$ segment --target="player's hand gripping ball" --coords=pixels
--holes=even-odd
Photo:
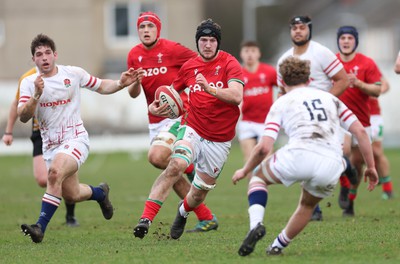
[[[160,106],[161,106],[165,104],[168,104],[169,112],[169,118],[174,119],[175,119],[182,115],[184,111],[182,99],[177,91],[169,86],[165,85],[158,87],[155,93],[155,98],[161,102],[159,102]]]

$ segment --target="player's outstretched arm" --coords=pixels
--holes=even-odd
[[[102,82],[100,86],[97,90],[98,93],[103,94],[111,94],[117,92],[122,89],[133,84],[137,79],[138,77],[138,70],[133,70],[135,69],[131,68],[129,70],[122,73],[121,74],[120,79],[116,81],[114,80],[106,79],[102,79]]]
[[[349,130],[357,139],[359,143],[359,148],[366,164],[367,168],[364,175],[366,182],[367,177],[369,179],[368,190],[372,191],[378,183],[378,175],[375,166],[373,154],[371,144],[367,133],[361,123],[357,120],[350,126]]]
[[[9,110],[9,115],[4,135],[3,135],[2,139],[5,145],[11,145],[13,141],[13,130],[16,120],[18,116],[17,111],[18,100],[15,98],[12,103]]]
[[[275,140],[271,137],[267,136],[263,136],[259,143],[255,146],[251,153],[249,158],[243,168],[236,171],[233,176],[232,179],[233,184],[235,184],[242,179],[246,177],[247,174],[255,169],[267,156],[273,147],[274,142]]]
[[[145,74],[145,72],[142,68],[138,68],[140,69],[137,69],[138,74],[137,78],[133,83],[132,85],[128,86],[128,92],[131,98],[136,98],[140,95],[141,91],[141,87],[142,87],[141,83],[143,78]]]

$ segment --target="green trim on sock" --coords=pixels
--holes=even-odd
[[[163,205],[163,202],[159,201],[160,200],[155,200],[148,198],[147,201],[150,201],[155,203],[161,206]]]
[[[387,176],[381,177],[379,178],[379,182],[380,184],[390,182],[391,181],[391,177],[389,175]]]
[[[356,195],[354,194],[357,194],[357,189],[351,189],[350,188],[349,193]]]

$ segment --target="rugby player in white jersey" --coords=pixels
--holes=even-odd
[[[110,220],[113,215],[113,207],[109,199],[109,187],[106,183],[102,183],[97,187],[79,183],[78,172],[79,168],[87,159],[89,152],[89,138],[80,116],[80,88],[86,88],[104,95],[114,93],[131,84],[136,80],[138,72],[131,68],[121,74],[120,80],[116,81],[107,79],[100,79],[93,76],[80,67],[60,65],[56,64],[57,54],[54,40],[43,34],[39,34],[31,42],[32,59],[39,71],[23,79],[20,88],[20,95],[18,107],[18,114],[22,122],[27,122],[34,116],[38,119],[40,131],[43,142],[43,157],[48,168],[47,187],[42,199],[42,206],[38,221],[34,225],[22,224],[21,228],[24,234],[30,236],[33,242],[40,243],[43,239],[46,228],[48,224],[61,202],[62,198],[72,202],[79,202],[89,200],[95,200],[99,204],[105,219]]]
[[[373,154],[368,135],[364,128],[353,113],[336,97],[329,93],[316,89],[307,87],[310,74],[310,62],[296,57],[289,57],[280,62],[279,71],[287,94],[279,98],[272,106],[266,119],[264,136],[254,149],[249,159],[243,167],[235,172],[232,178],[234,185],[249,173],[253,173],[248,185],[248,190],[250,229],[238,251],[239,255],[246,256],[253,252],[256,244],[265,234],[263,220],[268,198],[268,185],[275,184],[282,184],[288,186],[301,181],[302,193],[296,210],[291,217],[286,226],[266,251],[268,255],[281,255],[282,251],[307,225],[315,207],[322,199],[331,195],[346,165],[342,157],[342,147],[338,135],[341,127],[349,131],[358,139],[360,148],[367,166],[364,176],[369,179],[368,190],[373,190],[378,181],[378,177],[375,167]],[[288,143],[272,155],[267,157],[282,127],[289,138]]]
[[[309,60],[310,62],[310,81],[308,85],[309,87],[328,91],[334,95],[337,96],[341,95],[347,87],[349,83],[347,75],[341,63],[331,50],[317,42],[311,40],[312,34],[312,19],[308,16],[293,16],[289,22],[291,39],[293,43],[293,47],[288,50],[279,58],[277,66],[286,58],[289,56],[297,56],[302,59]],[[322,212],[318,206],[317,206],[311,220],[322,221]],[[284,93],[282,82],[282,76],[278,73],[278,78],[277,82],[279,87],[281,88],[281,92]],[[347,152],[351,152],[349,148]]]

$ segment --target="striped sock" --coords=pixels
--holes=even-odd
[[[258,223],[263,222],[263,220],[268,199],[268,192],[266,183],[263,180],[256,176],[253,176],[249,183],[248,191],[248,195],[249,209],[248,208],[250,226],[250,230],[256,227]]]
[[[272,245],[272,247],[277,247],[282,249],[288,246],[288,245],[291,241],[292,240],[287,237],[285,230],[282,230],[282,231],[275,239]]]
[[[42,206],[41,211],[37,224],[40,224],[43,233],[44,233],[49,222],[60,204],[62,199],[52,195],[46,193],[43,195],[42,202]]]
[[[386,176],[384,177],[380,177],[379,182],[380,183],[382,184],[382,190],[385,192],[392,192],[392,185],[391,178],[390,176]]]
[[[150,220],[150,221],[154,221],[153,220],[158,213],[163,203],[161,201],[155,200],[148,198],[146,202],[145,203],[145,207],[143,212],[141,218],[146,218]]]
[[[356,199],[357,195],[357,189],[351,189],[350,188],[348,197],[350,201],[354,201]]]

